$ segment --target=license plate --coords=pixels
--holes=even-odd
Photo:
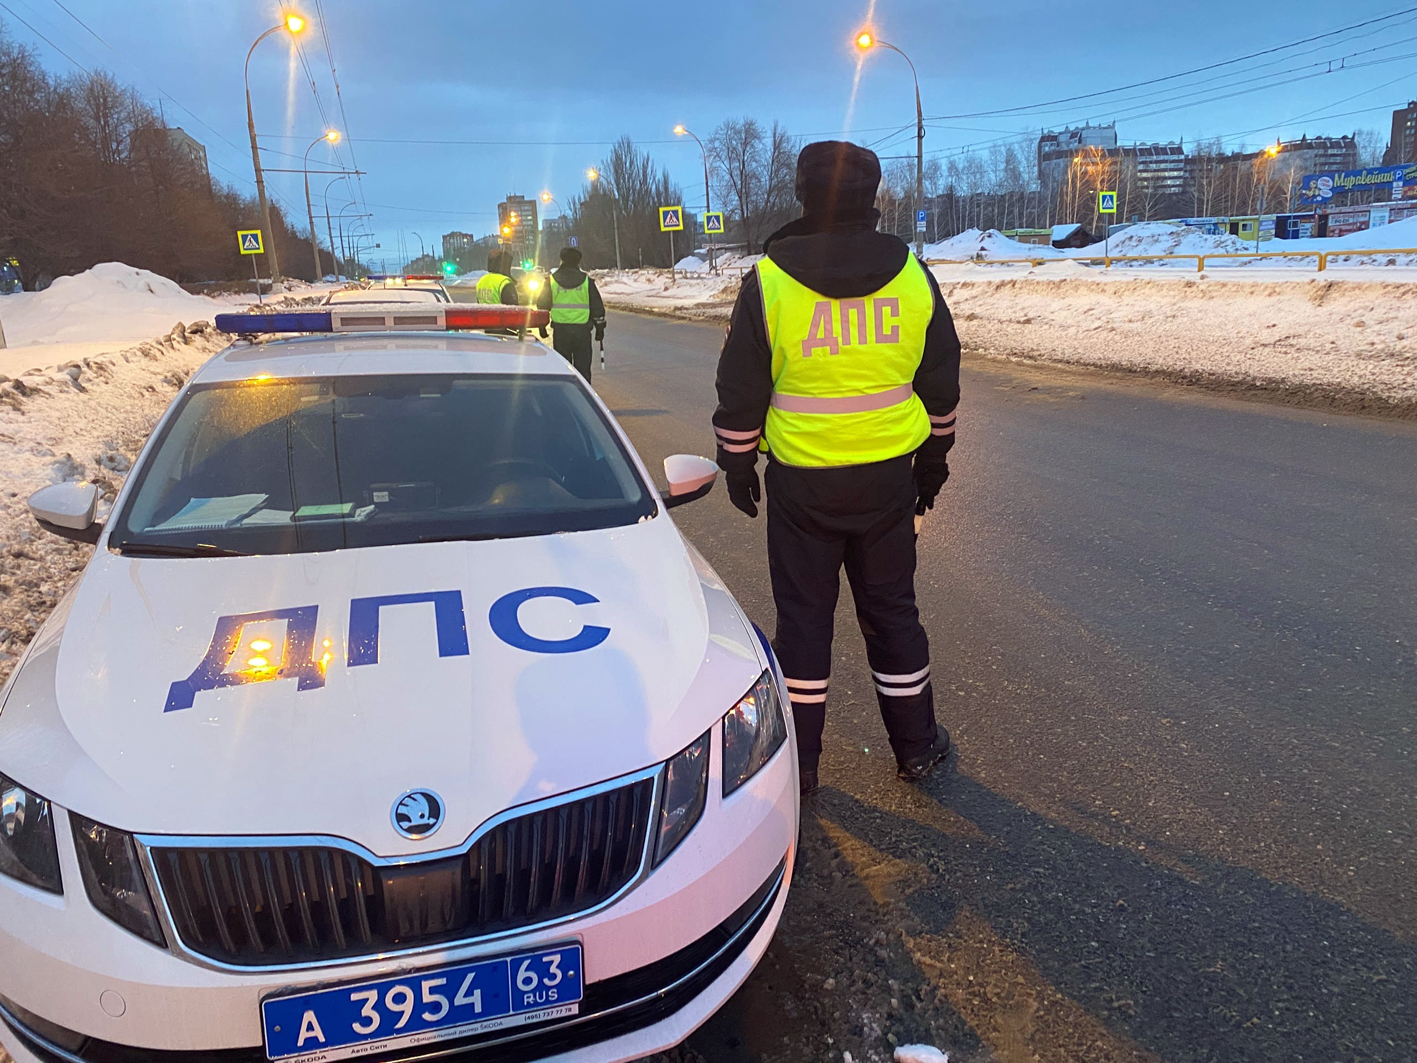
[[[416,972],[355,984],[267,998],[261,1002],[267,1058],[308,1063],[357,1057],[490,1031],[577,1015],[583,990],[582,948],[576,943],[555,948]]]

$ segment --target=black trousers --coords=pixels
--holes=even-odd
[[[554,349],[565,357],[584,378],[588,382],[592,379],[592,325],[561,324],[552,326]]]
[[[924,754],[936,739],[933,692],[930,680],[928,638],[920,622],[915,599],[916,539],[914,529],[915,488],[910,455],[884,462],[843,468],[802,469],[769,460],[766,476],[768,555],[778,622],[774,644],[789,689],[796,724],[799,760],[804,769],[816,770],[820,756],[832,657],[831,650],[841,568],[845,567],[876,688],[880,711],[897,760]]]

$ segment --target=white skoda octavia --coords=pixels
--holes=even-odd
[[[0,738],[0,1040],[19,1063],[246,1063],[331,1060],[631,1061],[679,1042],[732,994],[764,952],[779,920],[793,870],[799,799],[788,702],[768,645],[666,511],[711,489],[717,468],[701,457],[668,458],[663,496],[604,406],[561,357],[533,341],[452,332],[505,309],[429,306],[218,318],[230,332],[382,331],[236,343],[197,371],[157,427],[105,522],[96,522],[93,486],[65,483],[36,493],[30,507],[48,531],[98,544],[89,566],[36,637],[2,694]]]

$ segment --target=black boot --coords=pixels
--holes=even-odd
[[[799,768],[800,796],[805,797],[815,792],[819,787],[818,771],[814,769]]]
[[[938,727],[936,740],[927,752],[916,757],[899,760],[897,774],[900,779],[917,783],[927,777],[935,766],[948,756],[951,746],[949,732],[944,727]]]

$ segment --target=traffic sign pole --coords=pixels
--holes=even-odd
[[[250,257],[253,264],[253,274],[259,305],[263,305],[263,299],[260,286],[260,281],[256,258],[254,255]]]

